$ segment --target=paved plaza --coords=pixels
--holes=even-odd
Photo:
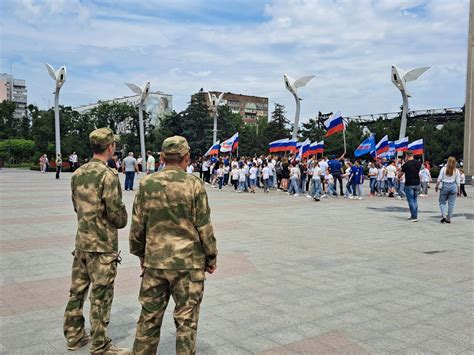
[[[429,197],[420,199],[419,223],[407,222],[409,215],[406,201],[386,198],[367,198],[363,200],[325,199],[318,203],[304,197],[293,197],[274,191],[269,194],[236,194],[228,188],[221,192],[208,188],[212,217],[219,250],[218,271],[207,279],[198,330],[198,354],[211,354],[474,354],[473,325],[473,292],[474,206],[472,197],[458,199],[452,225],[440,225],[436,193],[431,188]],[[70,198],[70,173],[64,173],[58,182],[51,173],[43,175],[38,172],[5,169],[0,172],[0,263],[1,267],[0,332],[0,352],[6,354],[68,354],[62,332],[63,313],[68,295],[76,221]],[[128,253],[128,226],[118,233],[123,260],[119,268],[109,332],[114,342],[131,348],[140,309],[137,298],[140,283],[138,259]],[[171,302],[163,324],[159,354],[174,354],[174,328]],[[124,191],[124,199],[130,216],[134,193]],[[468,186],[467,193],[473,197],[474,190]],[[87,349],[82,349],[76,354],[88,354]]]

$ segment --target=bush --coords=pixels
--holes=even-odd
[[[7,161],[14,162],[12,161],[18,162],[28,160],[30,160],[33,155],[35,151],[35,142],[31,140],[21,139],[8,139],[0,142],[0,159]]]

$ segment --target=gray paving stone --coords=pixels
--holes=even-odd
[[[416,225],[405,222],[407,211],[406,202],[382,198],[360,201],[328,200],[316,205],[305,199],[290,198],[275,191],[267,195],[235,194],[229,190],[219,192],[209,188],[209,196],[220,254],[219,266],[225,264],[227,256],[232,255],[248,260],[249,271],[208,278],[198,326],[198,354],[244,354],[255,353],[336,330],[374,354],[434,353],[438,350],[472,352],[472,297],[474,286],[472,270],[473,241],[468,231],[473,229],[473,220],[458,216],[448,228],[449,236],[439,234],[437,199],[434,194],[420,200],[420,222]],[[0,284],[3,291],[22,284],[34,288],[41,284],[46,288],[50,280],[64,278],[64,303],[47,306],[39,296],[21,300],[21,291],[11,305],[0,299],[5,315],[0,317],[0,352],[8,354],[18,352],[65,354],[65,343],[62,333],[62,318],[66,299],[72,261],[71,252],[76,224],[75,219],[56,221],[57,216],[74,217],[70,199],[68,173],[58,182],[50,175],[4,169],[0,171],[0,242],[13,246],[13,250],[0,249]],[[140,309],[137,299],[138,289],[124,289],[117,283],[109,333],[118,345],[131,346]],[[173,354],[175,332],[172,315],[173,302],[171,301],[163,322],[159,354]],[[119,231],[119,243],[124,259],[120,271],[138,266],[137,258],[128,254],[128,230]],[[71,240],[61,245],[52,243],[21,250],[18,240],[28,238],[33,243],[47,240],[52,236],[63,236]],[[457,200],[456,214],[472,213],[473,199]],[[126,192],[123,199],[129,211],[135,194]],[[351,228],[351,234],[341,227],[341,215],[345,226],[367,225],[371,228]],[[25,222],[12,224],[20,210]],[[35,186],[36,192],[33,199],[28,200],[32,192],[24,186]],[[430,255],[422,253],[431,250],[447,250],[443,253]],[[319,233],[315,226],[324,221],[324,233]],[[76,354],[88,354],[87,349],[82,349]],[[27,223],[39,219],[46,223]],[[84,310],[87,319],[88,301]],[[468,187],[470,196],[474,190]]]

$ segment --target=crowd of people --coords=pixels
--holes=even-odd
[[[354,160],[346,158],[344,154],[338,157],[313,156],[300,159],[294,153],[287,156],[266,155],[239,158],[228,155],[219,157],[204,157],[188,165],[186,171],[190,174],[199,173],[200,178],[211,187],[220,191],[229,186],[236,192],[254,194],[261,190],[264,194],[273,191],[280,191],[295,197],[303,195],[317,202],[323,199],[342,197],[354,200],[362,200],[366,198],[385,197],[407,200],[411,213],[410,220],[417,221],[417,198],[428,196],[432,179],[430,162],[417,160],[408,151],[403,158],[377,158],[372,161]],[[465,189],[465,175],[463,169],[457,166],[456,160],[451,157],[440,171],[435,190],[440,193],[439,202],[443,223],[450,223],[456,198],[468,196]],[[135,178],[142,170],[142,164],[146,164],[146,174],[150,174],[163,168],[164,164],[160,160],[156,161],[153,152],[148,151],[145,162],[139,155],[137,159],[131,151],[123,160],[115,154],[106,164],[125,175],[124,191],[133,191]],[[72,172],[79,166],[77,155],[73,152],[68,159]],[[40,169],[44,174],[49,168],[48,158],[45,153],[40,159]],[[59,178],[62,164],[61,154],[57,155],[56,162],[56,178]],[[368,183],[368,192],[364,191],[366,179]],[[454,170],[449,168],[454,163]]]
[[[259,157],[204,157],[188,167],[188,174],[198,171],[202,180],[213,188],[220,190],[229,185],[237,193],[255,193],[260,190],[267,194],[272,190],[285,192],[287,195],[296,196],[304,195],[318,202],[325,198],[343,197],[348,199],[359,200],[366,198],[385,197],[408,201],[411,213],[410,220],[417,221],[417,198],[428,196],[432,179],[430,163],[414,159],[410,151],[402,158],[379,158],[369,162],[358,159],[350,160],[344,156],[318,157],[314,156],[299,160],[296,155],[283,156],[263,155]],[[451,157],[438,176],[437,185],[442,184],[445,188],[440,188],[439,206],[449,202],[451,213],[445,211],[441,208],[443,222],[450,222],[456,196],[466,197],[464,172],[462,168],[457,168],[455,159]],[[452,179],[455,173],[456,194],[445,194],[446,188]],[[367,179],[369,190],[365,194],[364,183]],[[454,171],[446,168],[454,162]]]

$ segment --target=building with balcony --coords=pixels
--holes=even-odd
[[[224,94],[221,104],[229,107],[232,112],[240,115],[245,123],[256,123],[258,119],[263,119],[268,120],[268,98],[262,97],[238,94],[228,92]],[[206,102],[208,106],[210,106],[209,95],[205,91]],[[217,91],[211,91],[208,93],[215,94],[217,98],[221,93]],[[195,96],[195,95],[192,96],[192,100]]]
[[[11,75],[4,73],[0,74],[0,102],[5,100],[10,101],[16,103],[16,109],[14,115],[15,118],[19,119],[23,117],[27,114],[27,94],[26,81],[22,79],[16,79]]]

